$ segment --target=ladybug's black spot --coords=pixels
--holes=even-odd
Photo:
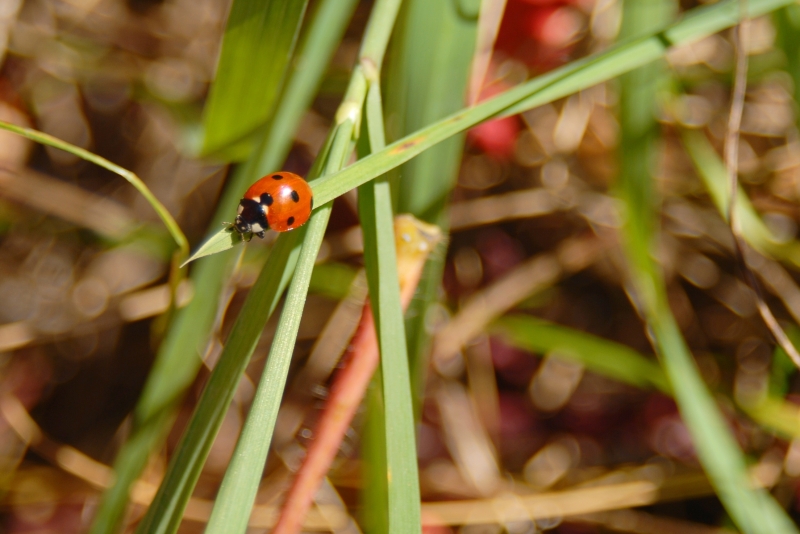
[[[280,180],[284,178],[283,177],[281,174],[273,174],[272,177],[272,179],[276,180]]]
[[[273,203],[273,197],[268,193],[263,193],[260,197],[260,199],[261,203],[267,206],[271,206]]]
[[[294,217],[289,217],[287,221],[287,225],[289,226],[293,225],[295,220]]]
[[[292,190],[291,195],[292,200],[296,203],[299,202],[300,198],[300,197],[297,191],[296,190]]]

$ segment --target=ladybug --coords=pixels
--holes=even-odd
[[[239,203],[237,214],[233,227],[242,235],[251,233],[263,238],[267,229],[283,232],[289,231],[301,226],[309,219],[313,205],[313,197],[311,188],[303,178],[291,172],[274,172],[263,177],[250,186]]]

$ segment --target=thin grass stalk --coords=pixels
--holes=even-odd
[[[379,346],[382,383],[383,412],[385,439],[386,484],[388,533],[420,532],[421,527],[419,483],[417,466],[416,441],[410,378],[396,254],[391,189],[388,177],[384,176],[359,188],[359,213],[361,217],[364,239],[364,260],[370,292],[370,301]],[[388,37],[396,19],[400,4],[399,0],[386,0],[375,4],[375,14],[379,22],[367,28],[361,59],[369,85],[365,109],[369,152],[384,149],[385,139],[380,82],[380,73]]]

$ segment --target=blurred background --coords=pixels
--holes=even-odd
[[[691,440],[659,371],[643,366],[627,381],[622,370],[570,358],[525,339],[530,317],[569,327],[562,334],[576,341],[583,332],[619,345],[592,348],[594,352],[627,350],[645,362],[656,362],[645,328],[631,301],[618,235],[624,206],[614,197],[619,131],[617,83],[607,83],[518,115],[485,123],[468,133],[448,214],[451,236],[436,252],[445,265],[439,302],[424,318],[435,346],[420,408],[418,443],[423,501],[447,501],[494,496],[513,488],[526,493],[635,479],[668,481],[658,501],[605,492],[624,503],[588,515],[500,524],[430,526],[429,532],[647,532],[719,532],[730,523],[699,468]],[[122,178],[65,152],[35,144],[6,131],[0,132],[0,466],[3,532],[84,532],[104,485],[163,335],[169,301],[167,282],[172,242],[149,204]],[[206,236],[229,166],[194,156],[204,100],[212,81],[229,3],[221,0],[0,0],[0,120],[35,128],[107,158],[139,175],[173,215],[195,248]],[[727,122],[733,50],[728,32],[670,53],[671,82],[659,90],[658,115],[660,135],[655,170],[662,231],[659,254],[672,307],[705,380],[719,400],[739,443],[790,514],[797,519],[800,449],[795,369],[774,345],[734,260],[729,232],[698,175],[698,160],[685,149],[686,142],[720,152]],[[780,26],[790,12],[752,21],[749,40],[750,71],[739,158],[741,184],[770,232],[786,251],[797,242],[800,163],[791,40]],[[492,96],[537,74],[611,46],[619,31],[621,7],[619,0],[509,0],[478,99]],[[297,353],[304,358],[355,279],[362,260],[354,193],[337,199],[299,336]],[[312,105],[300,124],[284,169],[305,175],[325,138],[357,53],[372,2],[360,2]],[[264,262],[272,237],[251,242],[232,280],[215,337],[163,451],[154,458],[142,478],[156,484],[247,291]],[[800,318],[800,292],[793,251],[783,257],[759,258],[758,269],[768,302],[780,320],[793,324]],[[195,493],[200,500],[213,498],[254,389],[247,380],[239,390]],[[358,480],[358,419],[330,477],[350,507]],[[270,322],[247,372],[254,381],[259,376],[275,326]],[[301,448],[313,435],[303,429],[282,438]],[[193,297],[190,283],[177,292],[179,305]],[[513,310],[523,322],[493,322]],[[325,394],[307,400],[311,418]],[[201,531],[202,521],[186,521],[185,531]],[[768,392],[774,404],[752,404]],[[703,131],[703,142],[685,135]]]

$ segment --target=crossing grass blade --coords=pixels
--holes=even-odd
[[[340,171],[324,177],[313,186],[315,201],[321,205],[407,162],[445,140],[493,117],[515,114],[547,103],[618,76],[663,57],[670,48],[690,43],[729,27],[739,22],[738,0],[725,0],[716,4],[696,8],[686,13],[681,20],[663,29],[653,30],[644,36],[621,43],[604,52],[571,63],[534,79],[473,107],[459,111],[403,137],[377,152]],[[793,0],[749,0],[747,16],[756,17],[791,4]]]
[[[696,8],[686,13],[681,20],[663,29],[654,30],[643,36],[619,44],[602,53],[579,60],[545,74],[471,108],[462,110],[402,138],[390,144],[383,150],[367,157],[339,172],[325,177],[319,181],[314,190],[315,197],[321,202],[326,202],[406,162],[444,140],[494,116],[516,114],[611,79],[662,57],[670,48],[690,43],[736,24],[742,16],[738,9],[738,0],[725,0],[712,5]],[[748,0],[748,17],[756,17],[790,4],[792,0]]]
[[[327,204],[315,212],[311,219],[303,228],[305,232],[295,274],[292,279],[269,356],[247,419],[222,483],[205,531],[209,534],[221,533],[228,534],[242,533],[246,531],[250,514],[267,457],[300,322],[315,260],[318,254],[330,214],[331,205]],[[261,323],[258,334],[264,328]]]
[[[299,245],[303,229],[281,236],[273,249],[267,262],[246,300],[229,336],[218,362],[212,373],[195,410],[194,414],[171,460],[163,481],[144,518],[137,529],[138,533],[175,533],[180,524],[184,509],[199,477],[207,455],[211,447],[244,371],[256,346],[267,320],[277,305],[279,298],[289,281],[299,254]]]
[[[234,453],[223,480],[206,529],[210,533],[233,533],[245,531],[266,460],[278,411],[312,273],[330,215],[331,205],[327,204],[316,211],[304,227],[288,234],[299,236],[302,241],[295,275],[292,279],[265,368],[257,389],[255,398],[245,422]],[[317,160],[325,163],[326,170],[340,168],[352,150],[354,122],[348,119],[331,131],[330,153]],[[261,323],[258,331],[243,332],[248,337],[256,341],[265,324]],[[222,422],[220,418],[214,421],[217,429]],[[208,451],[203,450],[203,461]],[[217,368],[224,362],[221,358]]]
[[[206,155],[224,155],[224,159],[243,160],[252,148],[252,140],[247,138],[259,127],[265,124],[272,114],[294,50],[308,0],[288,0],[280,2],[266,2],[259,0],[236,0],[232,5],[224,34],[216,76],[206,104],[203,121],[204,133],[202,152]]]
[[[430,2],[426,0],[405,0],[392,45],[392,52],[387,60],[384,89],[387,117],[393,117],[387,135],[391,142],[454,113],[464,106],[477,31],[480,2]],[[434,146],[390,173],[397,213],[408,213],[448,231],[447,205],[460,168],[465,136],[462,132]],[[429,308],[438,298],[446,254],[442,253],[429,256],[418,292],[407,311],[406,332],[412,381],[416,402],[421,395],[427,369],[430,336],[425,324]]]

